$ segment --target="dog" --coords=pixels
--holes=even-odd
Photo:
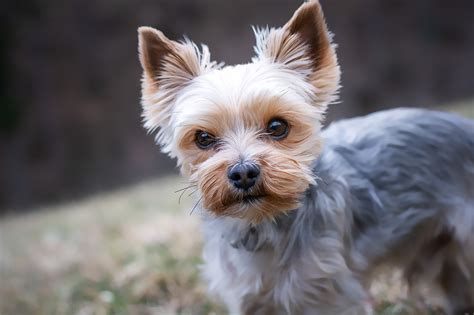
[[[199,192],[198,207],[202,217],[205,240],[203,275],[209,283],[210,292],[226,304],[231,314],[370,314],[372,310],[368,288],[378,271],[387,268],[400,269],[413,292],[424,286],[434,288],[443,298],[443,307],[448,315],[474,311],[474,122],[454,114],[418,109],[398,108],[334,123],[322,131],[322,122],[328,106],[336,100],[340,82],[340,71],[331,34],[328,30],[319,1],[312,0],[302,4],[283,27],[254,29],[256,37],[255,56],[249,64],[227,66],[211,61],[208,48],[204,45],[200,48],[188,39],[178,42],[168,39],[161,31],[148,27],[139,27],[139,58],[143,69],[142,98],[144,125],[150,132],[156,132],[156,140],[164,152],[177,159],[181,172]]]

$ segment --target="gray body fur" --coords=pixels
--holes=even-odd
[[[474,306],[474,122],[452,114],[416,109],[397,109],[377,113],[364,117],[336,122],[323,131],[324,149],[313,168],[318,183],[310,187],[302,198],[302,206],[273,222],[265,222],[251,229],[244,220],[214,217],[203,212],[206,243],[204,274],[209,281],[211,290],[222,297],[233,313],[262,314],[370,314],[368,288],[376,271],[383,267],[400,267],[413,290],[425,284],[443,294],[445,310],[451,315]]]

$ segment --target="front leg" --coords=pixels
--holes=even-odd
[[[273,304],[268,301],[269,299],[263,296],[259,295],[254,295],[252,296],[248,296],[243,299],[242,308],[242,315],[286,315],[286,313],[280,308]]]

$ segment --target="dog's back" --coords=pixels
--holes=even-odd
[[[322,159],[329,163],[320,163],[333,178],[342,177],[354,197],[352,235],[356,235],[352,245],[367,259],[362,264],[377,265],[379,261],[388,262],[403,268],[406,276],[413,287],[423,280],[435,281],[448,295],[451,310],[458,311],[470,306],[474,299],[473,284],[467,279],[474,277],[474,158],[474,122],[449,113],[417,109],[396,109],[376,113],[364,117],[341,121],[333,124],[324,132],[325,150]]]

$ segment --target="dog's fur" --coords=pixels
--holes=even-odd
[[[320,131],[326,106],[335,100],[339,84],[340,73],[334,48],[318,1],[311,1],[302,5],[283,28],[256,30],[256,57],[249,64],[226,67],[211,61],[207,46],[200,48],[188,40],[179,43],[170,40],[157,30],[147,27],[139,28],[139,52],[143,70],[143,114],[146,128],[151,131],[158,130],[157,141],[165,152],[177,159],[182,171],[199,190],[205,237],[204,274],[209,282],[211,292],[221,297],[233,314],[370,314],[370,299],[367,290],[376,271],[385,266],[401,268],[412,290],[424,284],[436,289],[445,296],[444,306],[448,314],[470,310],[474,305],[474,123],[452,114],[416,109],[395,109],[332,124],[328,129]],[[237,190],[227,179],[228,168],[240,161],[250,161],[261,168],[261,176],[248,193]],[[290,127],[287,138],[273,141],[266,132],[266,124],[274,117],[285,119]],[[211,148],[203,150],[196,145],[196,132],[202,130],[214,135],[218,142]],[[261,196],[250,201],[244,198],[248,195]]]

